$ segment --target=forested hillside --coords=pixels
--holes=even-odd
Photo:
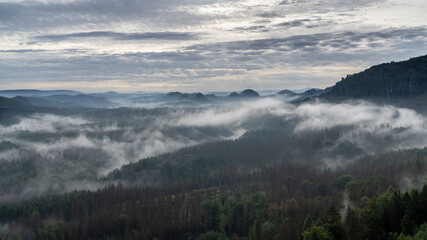
[[[350,75],[338,82],[328,92],[321,96],[326,99],[343,98],[363,98],[376,97],[385,98],[408,97],[413,97],[426,93],[427,87],[427,55],[413,58],[406,61],[386,63],[374,66],[362,72]]]
[[[0,96],[0,124],[10,124],[17,121],[18,116],[26,115],[27,114],[32,113],[34,112],[31,106],[9,98],[3,97]]]

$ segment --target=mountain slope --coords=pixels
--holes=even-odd
[[[281,95],[283,95],[294,96],[298,94],[290,90],[286,89],[285,89],[280,91],[276,94]]]
[[[85,107],[100,108],[113,106],[115,104],[102,97],[80,94],[76,95],[55,95],[35,97],[29,97],[17,96],[12,99],[22,103],[40,107],[60,108],[67,107]]]
[[[25,103],[18,101],[17,100],[4,97],[0,97],[0,125],[8,125],[16,123],[19,119],[19,117],[24,115],[33,113],[35,109],[31,106]]]
[[[246,89],[240,93],[239,96],[244,97],[260,97],[260,95],[255,91],[251,89]]]
[[[239,93],[233,92],[228,95],[228,97],[235,98],[257,98],[261,96],[255,91],[251,89],[245,89],[245,90]]]
[[[25,104],[15,100],[8,98],[4,97],[0,97],[0,109],[24,109],[28,107]]]
[[[427,92],[427,55],[414,58],[404,61],[386,63],[374,66],[362,72],[348,76],[335,84],[329,92],[322,95],[322,98],[330,99],[337,98],[386,98],[413,97],[422,95]]]

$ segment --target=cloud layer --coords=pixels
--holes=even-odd
[[[414,0],[402,2],[393,0],[365,1],[285,1],[269,0],[260,4],[252,0],[226,1],[211,0],[197,1],[141,1],[129,0],[121,1],[79,0],[59,1],[18,1],[6,0],[0,2],[1,57],[0,72],[0,89],[13,88],[71,88],[86,91],[104,91],[108,90],[129,91],[141,90],[150,91],[172,91],[235,90],[244,88],[269,89],[324,87],[331,85],[344,76],[382,62],[402,60],[427,53],[427,27],[424,16],[427,6],[422,1]]]

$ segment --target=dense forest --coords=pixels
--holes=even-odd
[[[362,72],[350,75],[338,82],[331,88],[329,92],[324,94],[323,97],[328,99],[341,98],[351,98],[384,97],[388,98],[405,97],[412,97],[424,94],[427,89],[427,55],[425,56],[417,57],[401,62],[394,62],[386,63],[374,66]]]
[[[16,203],[4,204],[0,207],[0,220],[6,222],[11,234],[6,239],[19,237],[12,232],[20,232],[20,237],[26,239],[225,239],[406,239],[425,239],[427,232],[427,226],[423,225],[427,220],[427,185],[414,181],[407,186],[407,191],[400,191],[402,176],[423,176],[426,170],[425,161],[427,154],[427,149],[401,151],[367,156],[359,159],[343,170],[318,169],[311,164],[297,163],[278,163],[253,171],[240,171],[225,166],[214,176],[194,176],[198,181],[207,183],[202,187],[194,186],[194,180],[190,175],[186,180],[176,176],[169,180],[174,184],[159,186],[126,186],[122,184],[112,185],[96,191],[76,191],[60,195],[51,195],[36,197]]]

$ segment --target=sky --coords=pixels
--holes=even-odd
[[[87,0],[0,0],[0,89],[71,89],[89,92],[102,92],[107,91],[130,92],[140,91],[153,92],[183,91],[187,92],[232,91],[250,88],[255,90],[278,89],[299,89],[309,87],[325,88],[333,85],[343,77],[363,70],[373,65],[393,61],[399,61],[427,54],[427,1],[423,0],[262,0]]]

